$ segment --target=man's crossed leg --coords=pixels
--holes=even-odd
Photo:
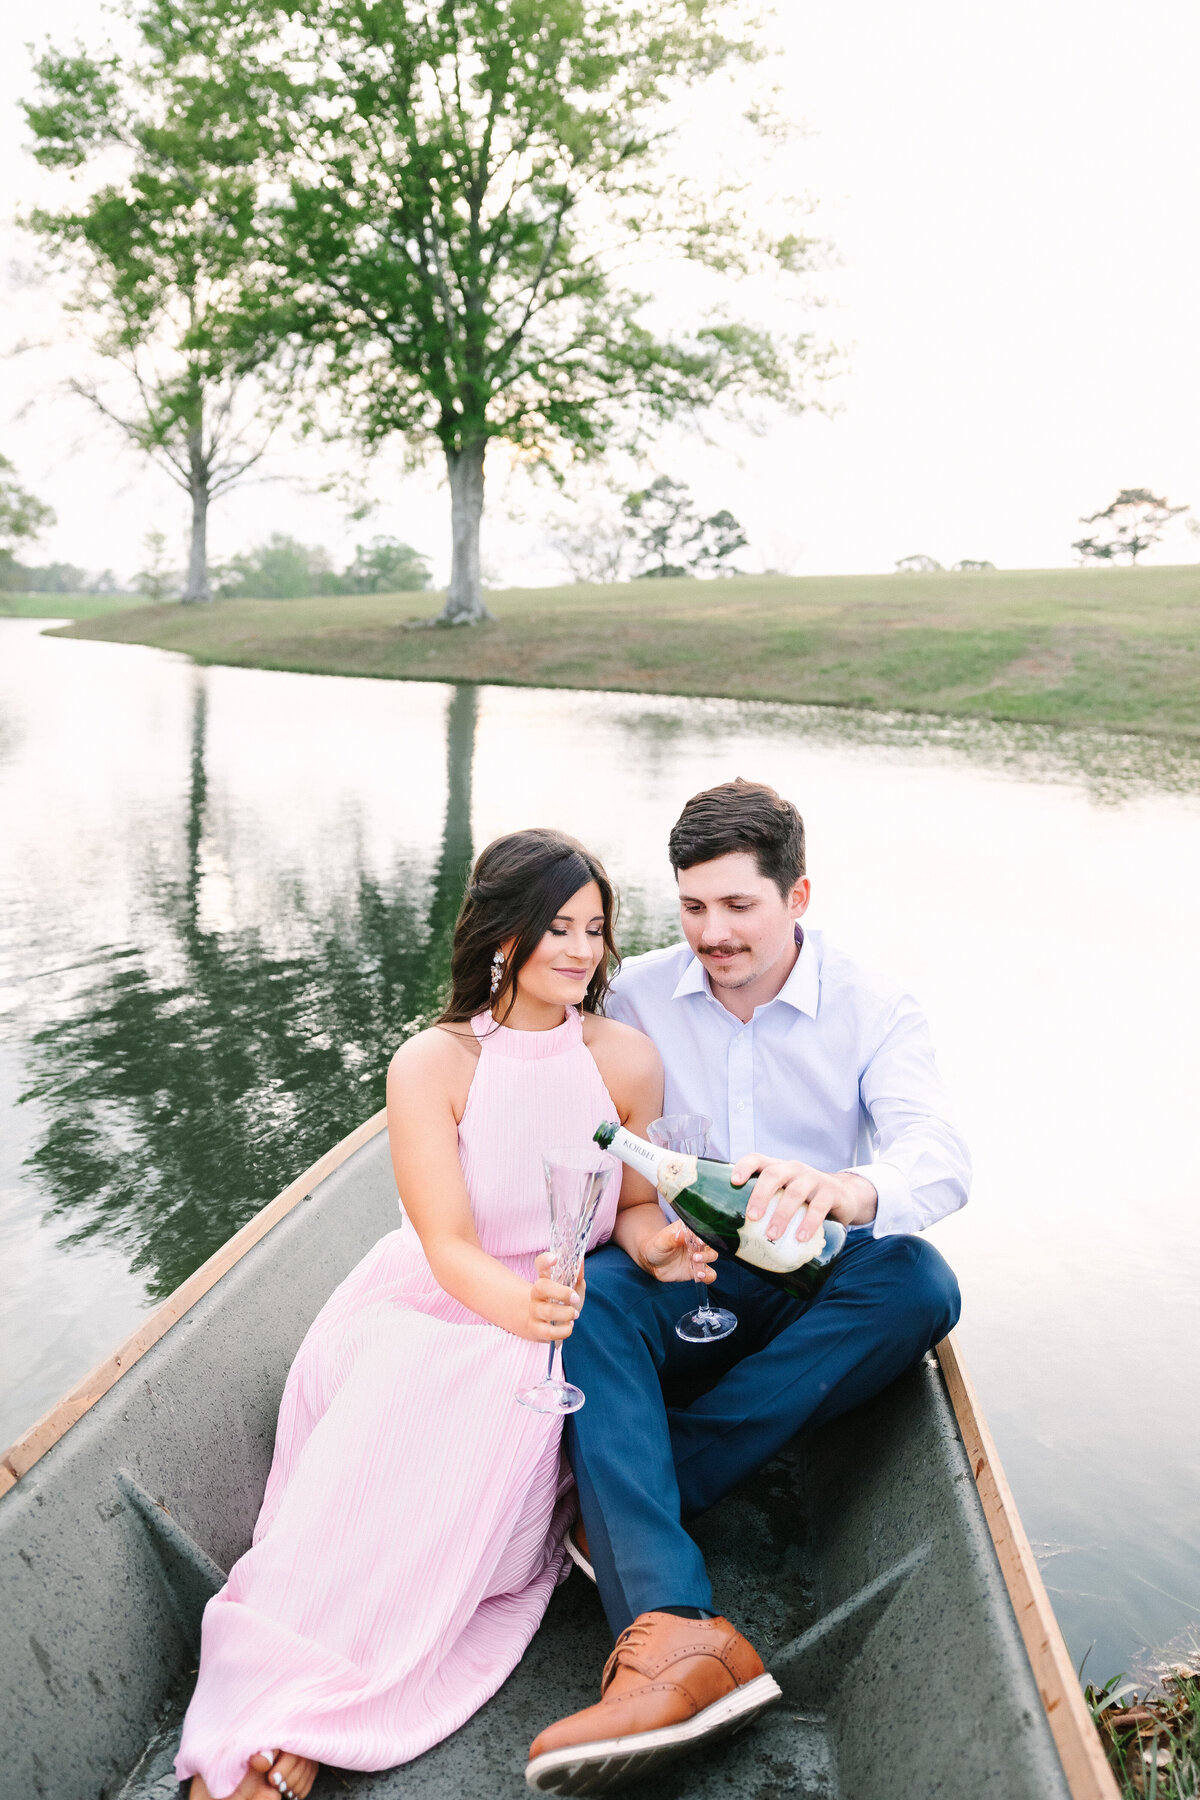
[[[779,1692],[751,1648],[726,1620],[713,1617],[713,1595],[702,1555],[683,1522],[711,1506],[768,1460],[799,1430],[821,1424],[868,1400],[913,1364],[952,1328],[960,1311],[957,1281],[939,1253],[922,1238],[853,1232],[823,1287],[811,1301],[796,1300],[728,1257],[720,1258],[711,1295],[738,1314],[738,1331],[708,1346],[685,1343],[673,1329],[682,1307],[680,1286],[657,1282],[613,1244],[589,1259],[587,1302],[563,1351],[567,1374],[588,1394],[587,1405],[569,1421],[569,1448],[598,1589],[617,1643],[600,1704],[547,1729],[531,1749],[530,1784],[552,1792],[579,1779],[581,1763],[596,1762],[588,1792],[607,1787],[601,1765],[612,1768],[614,1785],[741,1722]],[[688,1406],[667,1407],[662,1382],[715,1375],[717,1383]],[[613,1755],[615,1739],[629,1753]]]

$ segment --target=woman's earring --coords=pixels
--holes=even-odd
[[[502,980],[503,967],[505,959],[502,951],[498,949],[493,955],[491,971],[491,995],[494,997],[498,991]]]

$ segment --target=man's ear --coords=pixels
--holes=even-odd
[[[802,877],[795,885],[789,898],[788,905],[790,915],[794,920],[799,920],[807,910],[810,902],[811,894],[811,883],[807,877]]]

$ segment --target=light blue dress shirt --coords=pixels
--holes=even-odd
[[[627,959],[613,982],[606,1011],[650,1036],[663,1058],[666,1079],[664,1112],[700,1112],[713,1120],[708,1153],[715,1160],[734,1161],[751,1151],[803,1161],[824,1172],[856,1169],[872,1182],[879,1196],[874,1235],[917,1232],[966,1203],[971,1173],[969,1153],[953,1122],[926,1021],[914,999],[882,981],[824,942],[820,931],[798,931],[800,953],[781,991],[743,1024],[714,997],[704,967],[685,943]]]

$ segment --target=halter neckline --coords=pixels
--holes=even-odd
[[[568,1005],[563,1023],[556,1027],[541,1031],[518,1030],[496,1022],[489,1009],[482,1011],[471,1020],[472,1028],[483,1050],[521,1059],[532,1060],[562,1053],[582,1041],[582,1027],[579,1009]]]

